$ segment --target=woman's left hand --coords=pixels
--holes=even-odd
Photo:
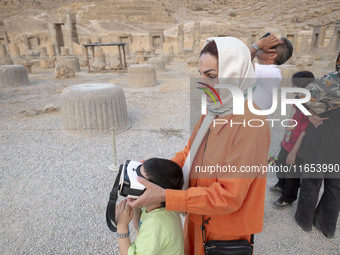
[[[163,202],[165,202],[165,189],[145,179],[138,176],[137,181],[145,186],[146,190],[145,191],[138,199],[134,200],[129,200],[128,203],[132,208],[139,207],[144,207],[149,206],[153,204],[159,204]]]
[[[296,154],[293,152],[289,152],[286,158],[286,164],[289,165],[295,164]]]

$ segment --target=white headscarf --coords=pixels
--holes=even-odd
[[[219,80],[224,78],[231,85],[238,86],[246,96],[248,87],[255,86],[255,73],[252,64],[250,52],[247,46],[239,39],[231,37],[212,37],[206,39],[205,45],[212,41],[215,41],[218,53],[218,76]],[[218,116],[226,116],[232,114],[233,107],[232,100],[232,95],[228,90],[224,89],[225,90],[220,90],[220,94],[222,105],[211,103],[207,103],[208,112],[204,119],[192,144],[187,158],[183,167],[184,181],[183,189],[187,189],[189,182],[189,176],[192,164],[198,150],[213,120]],[[223,80],[220,82],[224,83]]]

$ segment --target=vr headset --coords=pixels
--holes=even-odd
[[[140,169],[142,165],[142,163],[137,161],[126,160],[123,166],[122,164],[122,172],[120,177],[119,186],[119,195],[130,198],[137,198],[144,193],[145,189],[144,185],[140,184],[137,180],[137,176],[144,177],[140,172]]]
[[[126,160],[124,164],[120,165],[118,174],[114,183],[107,206],[106,213],[106,218],[107,224],[109,228],[113,233],[117,231],[115,219],[115,213],[116,203],[118,198],[118,194],[124,197],[131,198],[137,198],[143,194],[145,190],[145,186],[141,184],[137,181],[137,176],[144,177],[141,173],[140,170],[142,163],[137,161]]]

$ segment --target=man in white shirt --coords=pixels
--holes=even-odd
[[[277,39],[274,35],[270,35],[261,39],[249,47],[251,54],[253,60],[256,56],[259,62],[254,64],[255,71],[255,75],[257,79],[257,86],[253,94],[253,100],[256,105],[260,107],[260,109],[265,110],[270,109],[272,105],[273,89],[279,87],[282,79],[281,72],[278,66],[285,63],[292,55],[293,51],[293,47],[291,43],[287,38],[283,38]]]

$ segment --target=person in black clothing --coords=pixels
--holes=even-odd
[[[282,166],[296,165],[296,169],[303,164],[302,158],[298,156],[298,154],[306,129],[309,124],[308,118],[293,104],[291,116],[296,123],[295,127],[286,127],[284,138],[281,143],[281,147],[276,164]],[[291,167],[291,172],[285,173],[278,173],[277,176],[279,179],[277,183],[269,189],[272,191],[278,191],[282,193],[279,199],[273,202],[274,206],[282,208],[294,202],[297,198],[298,192],[300,185],[300,173],[294,171],[294,167]],[[292,82],[294,87],[305,88],[310,83],[314,81],[314,74],[308,71],[303,71],[294,74],[292,77]]]

